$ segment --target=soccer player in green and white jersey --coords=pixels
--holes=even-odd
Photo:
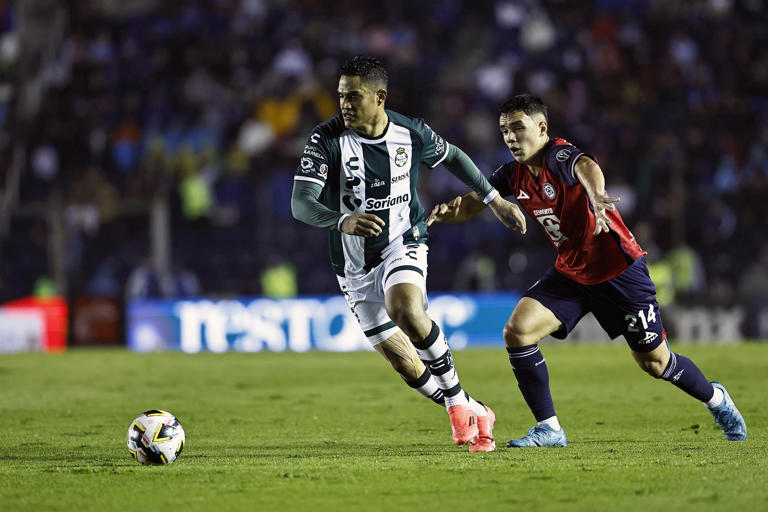
[[[424,211],[415,193],[420,163],[433,168],[441,163],[479,195],[507,227],[525,232],[525,219],[518,207],[500,197],[465,153],[445,141],[422,120],[401,115],[384,107],[387,94],[387,72],[376,58],[357,56],[342,65],[338,89],[341,113],[314,128],[308,140],[295,175],[291,204],[294,217],[308,224],[328,230],[332,266],[341,288],[369,342],[388,360],[409,386],[447,408],[451,422],[453,441],[460,445],[471,443],[470,451],[491,451],[495,448],[492,433],[495,416],[490,408],[474,400],[462,390],[445,337],[426,313],[427,232]]]

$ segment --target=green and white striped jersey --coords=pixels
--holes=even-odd
[[[374,139],[364,137],[345,127],[341,115],[337,116],[315,127],[308,140],[294,178],[316,183],[324,187],[319,199],[323,205],[332,210],[348,214],[365,212],[378,215],[386,224],[379,236],[367,238],[348,235],[336,230],[329,230],[331,264],[336,274],[352,278],[364,275],[382,261],[382,253],[391,242],[401,237],[404,243],[424,243],[427,238],[425,214],[416,193],[419,167],[422,162],[434,169],[448,155],[449,145],[422,120],[408,117],[386,109],[389,122],[383,135]]]

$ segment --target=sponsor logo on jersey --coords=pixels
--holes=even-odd
[[[560,231],[560,226],[561,222],[557,216],[553,214],[544,214],[540,215],[535,212],[551,212],[552,210],[548,208],[543,210],[534,210],[534,214],[539,222],[540,222],[556,247],[557,247],[569,239]]]
[[[346,188],[349,189],[353,189],[359,185],[360,185],[362,181],[360,177],[354,176],[350,177],[347,177],[345,181]]]
[[[383,180],[378,178],[375,178],[371,185],[371,188],[377,188],[385,185],[387,183]]]
[[[304,148],[303,154],[309,156],[319,159],[323,160],[325,159],[323,155],[314,147],[307,144]]]
[[[358,160],[360,159],[356,156],[351,156],[345,163],[345,165],[349,171],[359,170],[359,165],[357,165]]]
[[[313,162],[310,158],[306,157],[302,157],[300,161],[300,165],[302,169],[302,172],[307,174],[311,173],[314,166]]]
[[[645,332],[645,337],[644,339],[639,341],[638,343],[641,344],[648,344],[654,341],[658,336],[658,334],[654,332]]]
[[[408,156],[404,147],[400,147],[396,149],[396,154],[394,159],[395,163],[398,167],[402,167],[406,164],[408,160]]]
[[[410,200],[410,196],[407,192],[399,196],[389,196],[383,199],[367,198],[365,204],[365,208],[367,211],[374,210],[380,210],[387,209],[400,204],[406,203]]]
[[[438,156],[443,154],[445,150],[445,144],[443,139],[435,134],[433,134],[436,138],[435,145],[435,149],[434,154]]]
[[[362,199],[353,196],[345,195],[342,197],[342,201],[348,210],[355,211],[362,203]]]
[[[571,149],[561,149],[556,153],[555,157],[557,161],[562,162],[566,161],[569,157],[571,153]]]
[[[530,199],[530,197],[526,192],[521,189],[520,189],[516,199]]]
[[[548,182],[543,185],[543,191],[546,197],[550,199],[554,199],[556,196],[556,190],[553,185]]]
[[[394,184],[405,179],[408,179],[410,175],[409,171],[405,173],[400,175],[394,176],[391,179],[391,183]]]
[[[435,145],[435,149],[434,154],[436,155],[440,155],[444,152],[444,148],[445,144],[443,139],[437,134],[433,131],[429,125],[425,123],[425,127],[429,130],[431,138]]]

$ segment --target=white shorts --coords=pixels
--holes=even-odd
[[[404,245],[402,240],[398,239],[390,244],[382,253],[383,261],[361,278],[350,279],[337,276],[341,289],[368,341],[374,346],[391,337],[399,328],[388,316],[385,307],[385,292],[395,284],[408,283],[418,286],[422,291],[425,309],[427,305],[426,281],[428,248],[426,244],[411,243]]]

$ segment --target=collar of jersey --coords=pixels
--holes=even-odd
[[[388,121],[384,131],[383,131],[382,135],[376,138],[370,138],[357,133],[353,130],[350,130],[352,137],[358,139],[361,143],[370,144],[374,144],[379,143],[385,140],[390,130],[392,124],[388,117]]]

